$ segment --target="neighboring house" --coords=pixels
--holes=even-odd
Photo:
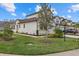
[[[38,23],[37,25],[38,16],[38,12],[32,14],[28,15],[27,14],[27,19],[22,19],[24,20],[18,19],[16,20],[15,29],[13,30],[14,32],[23,33],[35,35],[40,34],[38,35],[42,35],[46,33],[45,32],[44,30],[40,30],[39,25]],[[63,18],[56,17],[52,20],[55,20],[52,22],[53,26],[51,30],[50,28],[48,31],[50,33],[54,33],[53,30],[54,30],[56,25],[61,25],[60,24],[60,23],[62,19]],[[56,24],[56,23],[57,23],[58,24]],[[38,30],[38,31],[37,32],[37,30]]]
[[[4,27],[7,27],[5,26],[10,25],[10,27],[13,31],[15,28],[15,22],[11,21],[12,22],[4,21],[0,21],[0,31],[3,31],[4,29]]]
[[[56,16],[54,16],[53,23],[54,26],[59,27],[61,23],[62,19],[63,21],[62,17]]]
[[[4,21],[0,21],[0,31],[3,31],[4,30],[4,26],[5,22]]]

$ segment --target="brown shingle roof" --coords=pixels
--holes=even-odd
[[[37,21],[37,18],[35,16],[34,18],[24,19],[23,20],[19,20],[21,24],[22,23],[26,23],[30,22]]]

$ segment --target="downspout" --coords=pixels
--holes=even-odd
[[[38,36],[39,35],[38,28],[38,20],[35,22],[37,22],[37,26],[36,35]]]

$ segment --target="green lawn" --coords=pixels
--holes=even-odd
[[[74,40],[76,39],[67,38],[66,42],[64,42],[63,38],[52,38],[48,40],[49,42],[50,43],[46,43],[45,44],[44,39],[40,38],[37,39],[30,37],[18,35],[14,35],[15,37],[15,39],[10,41],[0,41],[0,52],[3,53],[17,54],[26,55],[37,55],[46,54],[58,52],[69,50],[78,48],[79,46],[78,45],[78,41]]]

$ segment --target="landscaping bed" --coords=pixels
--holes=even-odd
[[[49,41],[49,43],[43,42],[46,40],[42,38],[36,38],[25,36],[15,34],[14,37],[14,39],[9,41],[0,41],[0,53],[16,54],[21,55],[41,55],[53,53],[64,51],[71,50],[71,49],[75,49],[79,48],[79,42],[77,41],[75,40],[77,39],[69,38],[65,38],[68,39],[64,42],[63,38],[50,38],[46,41]]]

